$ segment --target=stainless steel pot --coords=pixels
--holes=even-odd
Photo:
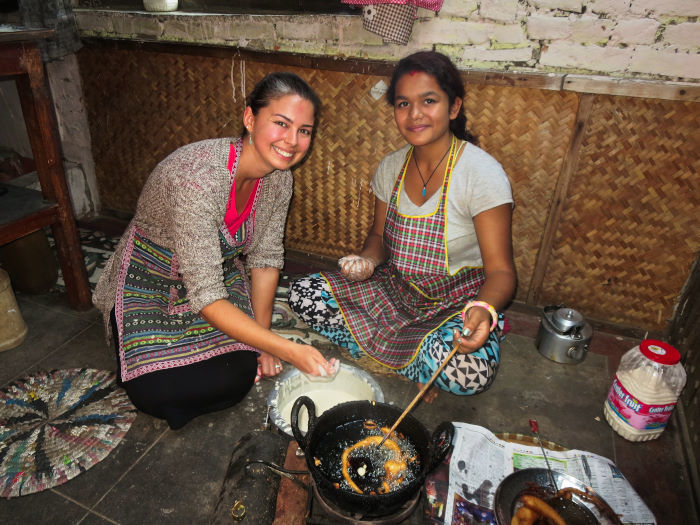
[[[544,307],[544,312],[535,343],[540,353],[547,358],[559,363],[574,364],[582,362],[586,357],[592,335],[592,328],[578,311],[559,305],[552,305]]]

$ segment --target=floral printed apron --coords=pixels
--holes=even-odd
[[[445,231],[445,212],[450,179],[459,148],[458,143],[453,136],[438,207],[432,214],[421,216],[405,216],[398,212],[398,199],[413,149],[409,150],[388,204],[384,235],[384,243],[389,255],[387,263],[377,267],[372,277],[366,281],[358,282],[348,281],[337,272],[322,273],[329,285],[348,327],[356,342],[371,358],[388,367],[398,369],[407,366],[416,356],[424,339],[461,310],[468,299],[476,295],[484,281],[483,268],[462,268],[454,276],[448,273]]]
[[[122,261],[119,289],[123,291],[116,299],[115,311],[120,339],[121,380],[127,381],[145,373],[193,363],[236,350],[257,350],[231,338],[209,324],[200,314],[190,311],[186,288],[178,271],[177,254],[149,240],[140,228],[133,227]],[[253,318],[248,280],[239,257],[251,237],[254,223],[254,212],[234,232],[229,231],[226,219],[219,229],[219,240],[223,261],[223,275],[229,301]],[[227,210],[235,206],[233,177],[241,151],[241,141],[230,147],[228,168],[232,176]],[[258,197],[262,184],[258,184],[254,199]]]

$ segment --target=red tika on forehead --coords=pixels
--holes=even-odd
[[[419,72],[416,70],[411,70],[410,72],[409,70],[409,75],[412,76],[413,76]]]

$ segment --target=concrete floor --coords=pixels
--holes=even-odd
[[[587,450],[612,459],[654,513],[660,525],[698,524],[689,479],[682,453],[678,410],[660,439],[645,443],[629,443],[615,434],[603,418],[602,407],[621,353],[635,345],[636,341],[595,332],[591,352],[581,365],[561,365],[544,359],[533,345],[539,319],[513,310],[508,315],[512,329],[502,347],[502,370],[489,391],[468,399],[441,393],[432,405],[420,404],[413,413],[431,431],[443,420],[464,421],[486,427],[492,431],[529,434],[528,419],[537,418],[543,438],[566,447]],[[153,523],[194,524],[207,523],[214,509],[236,442],[251,431],[266,429],[266,398],[274,380],[265,380],[253,388],[246,400],[232,409],[200,417],[176,432],[169,429],[164,422],[140,413],[122,442],[106,459],[69,482],[40,493],[0,501],[0,524],[149,524]],[[103,325],[96,309],[80,313],[69,308],[63,294],[54,292],[37,295],[15,294],[29,331],[23,345],[0,354],[0,388],[40,369],[83,367],[114,370],[114,359],[104,340]],[[362,359],[354,364],[368,369],[383,388],[386,401],[404,408],[417,392],[414,385],[396,375],[386,373]],[[349,360],[346,353],[325,352]]]

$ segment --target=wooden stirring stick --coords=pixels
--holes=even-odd
[[[418,393],[407,407],[402,413],[381,441],[378,446],[381,446],[397,427],[400,423],[414,406],[423,396],[428,389],[429,389],[433,382],[446,365],[457,352],[458,346],[455,346],[450,353],[428,381]]]

